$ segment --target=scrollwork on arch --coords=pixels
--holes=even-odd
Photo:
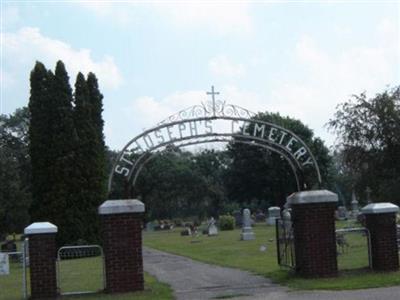
[[[201,105],[196,105],[189,107],[174,114],[168,117],[162,121],[157,124],[157,126],[167,124],[173,122],[181,121],[189,119],[205,117],[229,117],[252,118],[257,114],[246,109],[236,105],[228,104],[224,101],[217,100],[214,103],[210,101],[202,102]]]

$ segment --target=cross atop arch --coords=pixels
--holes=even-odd
[[[205,94],[210,95],[212,96],[213,112],[214,117],[216,114],[216,108],[215,95],[219,95],[220,94],[219,92],[215,92],[214,87],[215,86],[211,86],[211,92],[208,92]]]

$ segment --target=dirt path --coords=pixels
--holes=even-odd
[[[231,296],[229,299],[255,300],[259,299],[278,300],[288,299],[297,300],[335,300],[339,299],[354,300],[400,300],[400,286],[388,288],[373,289],[350,291],[291,291],[287,288],[271,283],[271,281],[263,277],[254,275],[247,272],[236,269],[216,266],[194,261],[188,258],[171,254],[148,248],[143,249],[145,271],[156,277],[159,281],[167,283],[173,288],[175,296],[177,300],[194,300],[213,299]]]

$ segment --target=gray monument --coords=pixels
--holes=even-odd
[[[352,209],[351,213],[352,217],[356,218],[360,213],[359,210],[359,203],[356,197],[354,190],[353,190],[352,194],[351,209]]]
[[[208,236],[214,236],[218,235],[218,229],[216,225],[215,226],[215,221],[213,217],[212,216],[208,224]]]
[[[10,274],[9,257],[7,253],[0,253],[0,275],[8,275]]]
[[[147,224],[146,222],[146,231],[154,231],[154,224],[152,222],[148,222]]]
[[[339,206],[337,210],[337,216],[336,216],[338,220],[346,220],[347,218],[347,211],[345,207],[343,206]]]
[[[275,226],[276,219],[280,219],[281,218],[280,213],[280,208],[278,207],[270,207],[269,209],[268,207],[268,212],[267,225],[273,225]]]
[[[283,211],[282,215],[283,219],[283,224],[286,231],[287,232],[289,232],[292,227],[291,212],[291,208],[285,208]]]
[[[252,231],[251,223],[252,223],[250,210],[248,209],[244,209],[243,214],[243,224],[241,236],[241,240],[247,241],[245,240],[251,240],[255,239],[255,236],[253,232]]]

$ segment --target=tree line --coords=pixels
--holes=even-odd
[[[86,77],[79,72],[72,90],[64,64],[59,60],[53,73],[38,61],[30,75],[31,91],[28,107],[18,109],[13,115],[0,115],[0,233],[21,232],[25,226],[34,221],[50,221],[59,227],[59,244],[71,244],[84,241],[98,242],[97,208],[105,199],[126,198],[127,183],[114,180],[113,193],[107,196],[106,179],[118,151],[108,150],[104,143],[102,114],[103,100],[95,74],[89,73]],[[294,176],[287,162],[278,155],[260,148],[238,143],[233,140],[222,150],[199,150],[194,152],[170,146],[147,164],[137,181],[134,194],[146,204],[146,219],[165,219],[193,217],[204,218],[229,213],[244,207],[264,210],[273,205],[283,206],[287,196],[296,190]],[[271,122],[291,130],[308,145],[318,162],[323,180],[322,186],[318,185],[315,174],[311,172],[305,174],[308,188],[327,188],[339,194],[340,204],[349,205],[353,189],[362,204],[366,202],[366,188],[370,187],[372,201],[390,201],[400,205],[400,87],[387,90],[368,99],[365,94],[353,96],[338,107],[328,126],[338,137],[335,147],[329,150],[319,138],[314,136],[313,131],[299,120],[268,112],[259,113],[255,119]]]

